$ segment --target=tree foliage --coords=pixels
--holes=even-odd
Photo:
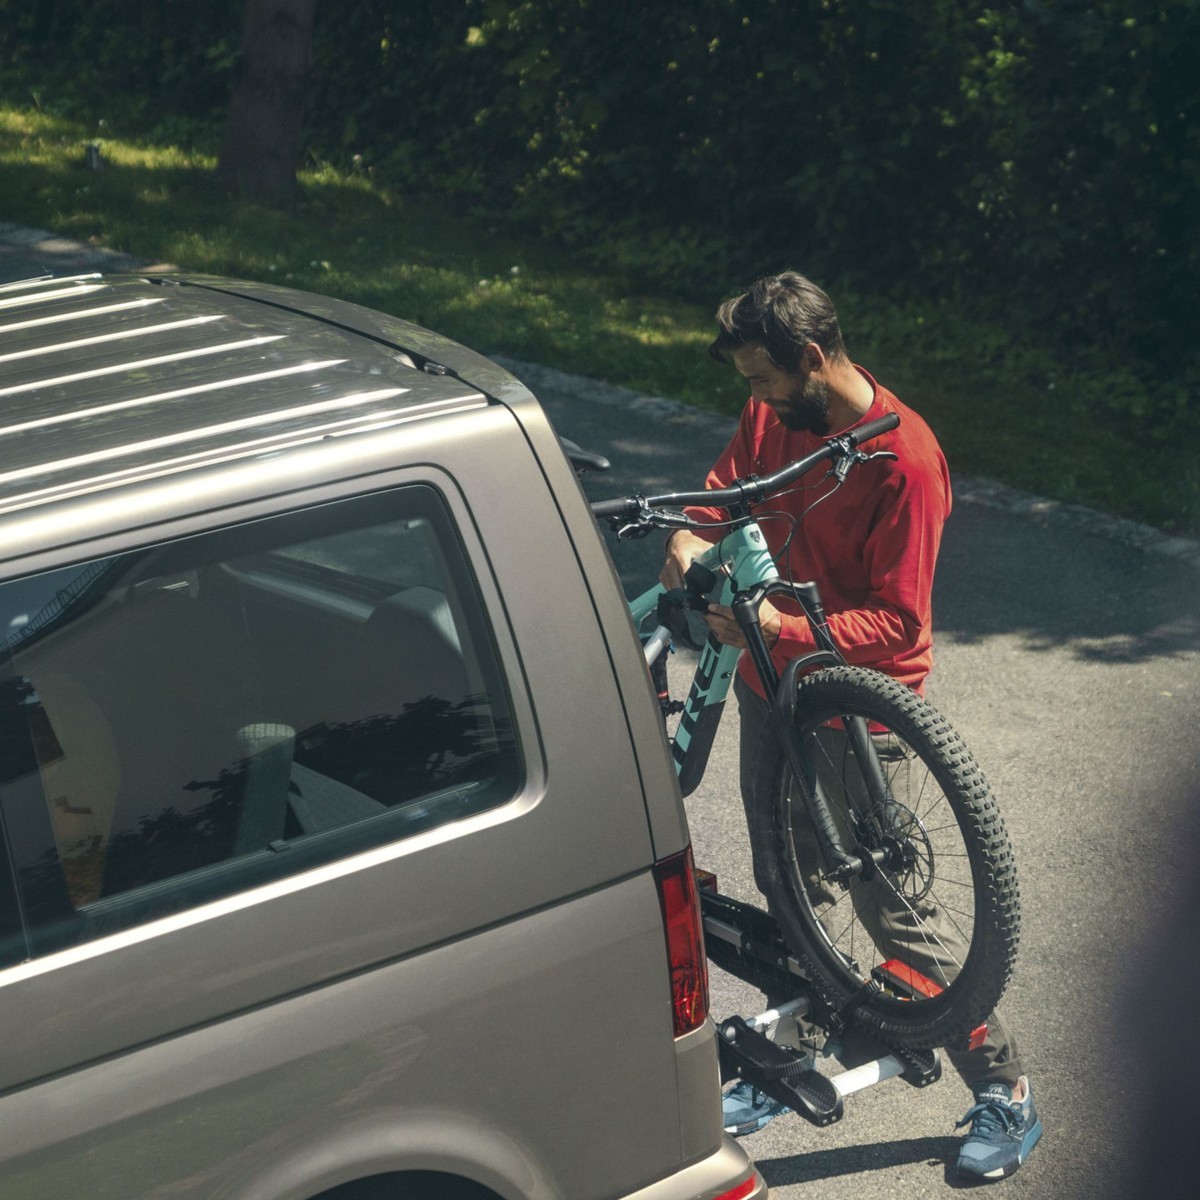
[[[1115,357],[1131,353],[1199,384],[1194,315],[1200,302],[1200,86],[1193,62],[1200,39],[1200,0],[879,0],[668,0],[637,6],[590,0],[358,0],[352,5],[318,4],[305,144],[313,155],[377,173],[389,185],[457,198],[535,228],[601,260],[681,291],[735,285],[761,269],[792,263],[825,280],[911,295],[987,296],[1019,318],[1064,339],[1101,345]],[[23,79],[42,96],[98,105],[118,91],[128,113],[195,121],[221,117],[236,52],[241,6],[233,0],[38,0],[0,0],[8,41],[3,75],[8,93]]]

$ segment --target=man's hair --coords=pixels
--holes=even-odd
[[[798,369],[803,350],[810,343],[816,343],[831,360],[845,360],[847,355],[834,306],[825,292],[796,271],[787,272],[760,278],[744,293],[722,303],[717,312],[718,334],[709,347],[709,353],[721,362],[728,361],[729,354],[749,344],[762,344],[773,363],[784,371],[793,372]]]

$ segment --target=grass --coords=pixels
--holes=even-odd
[[[86,169],[84,126],[40,112],[0,105],[0,217],[195,271],[272,281],[345,298],[428,325],[486,353],[502,353],[728,413],[737,413],[746,395],[738,377],[706,357],[713,307],[736,281],[715,281],[712,294],[685,301],[639,291],[621,276],[593,270],[545,241],[519,236],[432,198],[396,194],[369,177],[322,168],[301,173],[302,199],[283,211],[232,200],[214,184],[211,157],[187,147],[104,138],[105,170]],[[836,299],[853,356],[930,420],[956,473],[987,477],[1058,500],[1081,503],[1182,533],[1200,532],[1200,439],[1181,390],[1149,389],[1133,369],[1120,370],[1086,346],[1065,354],[1013,326],[1005,306],[973,312],[945,297],[900,304],[865,296],[824,280]]]

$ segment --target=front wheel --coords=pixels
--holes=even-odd
[[[1019,898],[1011,845],[984,777],[957,735],[935,709],[907,688],[877,671],[839,666],[809,675],[797,684],[794,726],[805,769],[796,775],[770,723],[764,730],[754,791],[756,873],[789,945],[824,1003],[890,1043],[913,1049],[959,1044],[997,1004],[1013,969],[1019,926]],[[868,862],[863,873],[839,882],[814,833],[810,811],[817,788],[825,798],[844,849]],[[862,764],[847,722],[855,717],[867,721],[870,762]]]

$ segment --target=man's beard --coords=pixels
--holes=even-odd
[[[808,432],[823,435],[829,431],[829,413],[830,401],[828,387],[824,381],[810,378],[801,387],[790,394],[785,404],[776,408],[776,414],[781,424],[790,430]]]

